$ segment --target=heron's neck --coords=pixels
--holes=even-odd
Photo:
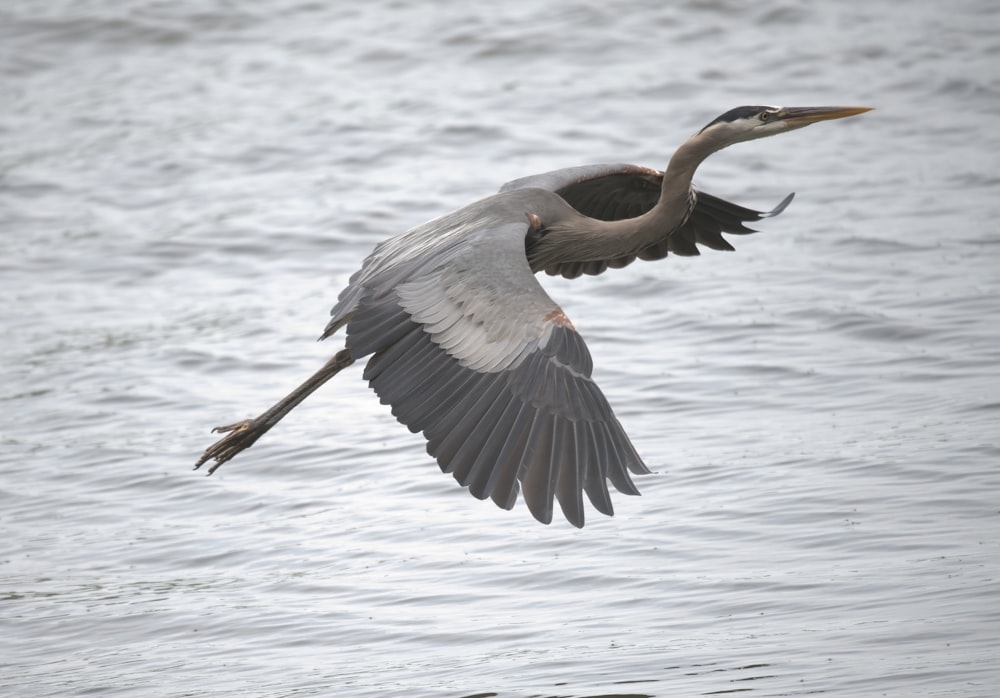
[[[633,235],[638,241],[651,243],[671,233],[683,224],[689,214],[689,206],[693,176],[699,165],[710,155],[723,147],[715,138],[699,133],[689,139],[679,147],[672,157],[664,173],[660,196],[655,206],[646,214],[625,223],[631,223]]]
[[[670,160],[665,172],[662,187],[662,196],[670,196],[683,191],[685,198],[690,189],[694,174],[697,169],[704,160],[712,154],[723,148],[726,144],[710,134],[698,133],[691,137],[678,148]]]

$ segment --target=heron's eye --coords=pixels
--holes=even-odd
[[[768,121],[772,113],[768,112],[763,112],[759,114],[759,119],[763,122],[764,122]]]

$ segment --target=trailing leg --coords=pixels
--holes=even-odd
[[[275,425],[308,396],[342,370],[355,362],[349,350],[345,348],[336,354],[319,370],[293,391],[258,417],[229,425],[216,427],[211,431],[227,434],[207,448],[194,467],[198,469],[209,460],[214,459],[215,463],[208,469],[208,474],[212,474],[216,469],[242,451],[251,446],[265,433]]]

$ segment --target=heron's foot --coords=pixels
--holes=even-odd
[[[239,453],[252,445],[269,428],[261,419],[249,419],[234,424],[215,427],[211,432],[226,433],[227,435],[208,447],[195,465],[195,469],[199,469],[205,462],[214,459],[215,463],[208,469],[209,476],[219,467]]]

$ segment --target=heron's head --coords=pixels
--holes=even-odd
[[[736,143],[765,137],[800,128],[819,121],[843,118],[860,114],[869,111],[869,107],[789,107],[767,106],[743,106],[731,110],[716,118],[702,129],[698,135],[712,140],[720,148]]]

